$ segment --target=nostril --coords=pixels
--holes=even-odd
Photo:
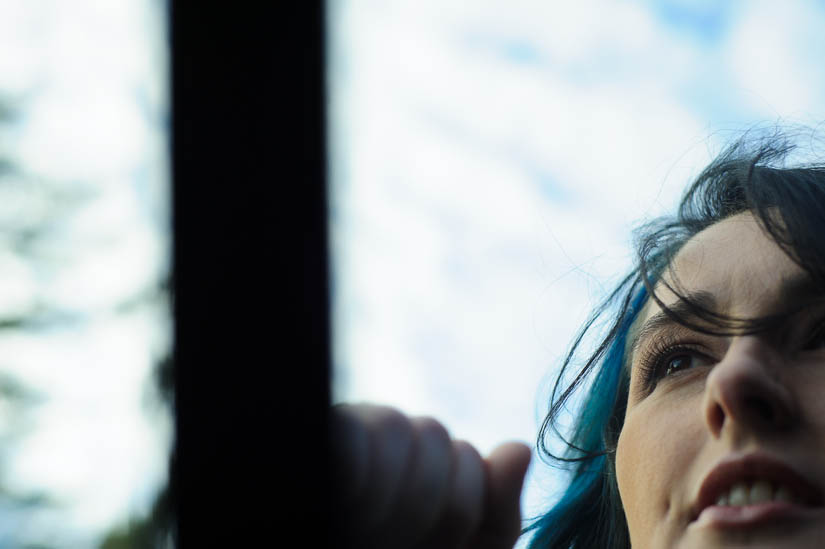
[[[739,352],[733,353],[729,350],[725,359],[715,366],[706,379],[705,392],[702,405],[706,425],[714,437],[720,437],[724,431],[733,429],[735,433],[743,430],[775,431],[787,429],[798,417],[794,396],[773,369],[778,362],[772,359],[760,359],[753,353]]]
[[[718,435],[721,431],[724,425],[725,421],[725,413],[721,406],[717,404],[709,410],[707,418],[710,426],[714,434]]]
[[[745,398],[745,404],[747,408],[761,420],[767,423],[775,423],[779,419],[774,406],[763,398],[753,397]]]

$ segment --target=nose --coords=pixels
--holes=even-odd
[[[706,381],[704,400],[704,411],[706,424],[713,437],[719,438],[729,431],[733,437],[751,434],[769,434],[785,430],[793,424],[796,414],[793,397],[789,389],[779,378],[782,357],[768,344],[757,336],[750,335],[733,338],[721,362],[714,366]]]

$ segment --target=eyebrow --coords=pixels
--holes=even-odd
[[[714,310],[716,303],[715,295],[707,291],[698,291],[686,294],[685,299],[681,299],[675,303],[666,307],[671,314],[664,310],[661,310],[650,317],[636,333],[632,335],[628,347],[629,351],[627,356],[632,357],[643,341],[664,328],[677,325],[684,326],[674,316],[681,319],[695,318],[694,307],[691,303],[709,310]]]
[[[627,357],[632,357],[644,341],[660,330],[675,326],[685,326],[678,319],[690,321],[697,318],[694,305],[707,310],[715,311],[717,303],[716,297],[709,291],[697,291],[685,294],[685,299],[681,299],[675,303],[667,306],[669,312],[661,310],[650,317],[638,331],[632,335],[629,341]],[[776,302],[771,304],[774,308],[781,303],[789,305],[790,311],[804,306],[812,297],[823,297],[823,289],[805,272],[795,274],[782,280],[780,286]]]

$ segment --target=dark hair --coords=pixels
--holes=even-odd
[[[523,533],[533,533],[530,549],[630,548],[630,540],[615,474],[615,449],[623,424],[629,389],[629,376],[625,361],[625,344],[629,329],[649,297],[677,321],[699,331],[716,334],[753,333],[769,328],[796,311],[752,319],[727,317],[686,299],[674,276],[672,286],[661,279],[676,254],[689,239],[707,227],[738,213],[751,212],[766,234],[809,275],[813,284],[825,296],[825,168],[820,164],[787,165],[795,146],[789,134],[773,133],[769,135],[746,134],[722,152],[687,189],[674,216],[657,219],[636,230],[637,265],[595,311],[576,337],[563,363],[552,392],[549,411],[539,433],[538,446],[543,457],[556,464],[572,466],[571,475],[561,498],[548,512],[534,520]],[[613,313],[606,335],[563,391],[565,374],[574,363],[587,335]],[[690,321],[665,307],[653,290],[658,282],[668,287],[688,305]],[[561,416],[572,396],[593,377],[577,411],[568,439],[560,431]],[[559,456],[548,448],[548,436],[558,436],[567,449]]]

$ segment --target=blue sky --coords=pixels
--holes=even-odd
[[[532,444],[545,411],[552,377],[576,330],[598,300],[630,265],[630,230],[644,220],[671,210],[683,188],[728,140],[749,129],[777,124],[819,126],[825,119],[824,10],[817,2],[606,1],[389,1],[343,0],[330,3],[331,236],[334,248],[335,398],[390,403],[412,414],[434,415],[443,421],[454,436],[468,439],[485,452],[502,440],[518,439]],[[552,500],[559,473],[534,462],[524,501],[527,513],[536,512]]]

